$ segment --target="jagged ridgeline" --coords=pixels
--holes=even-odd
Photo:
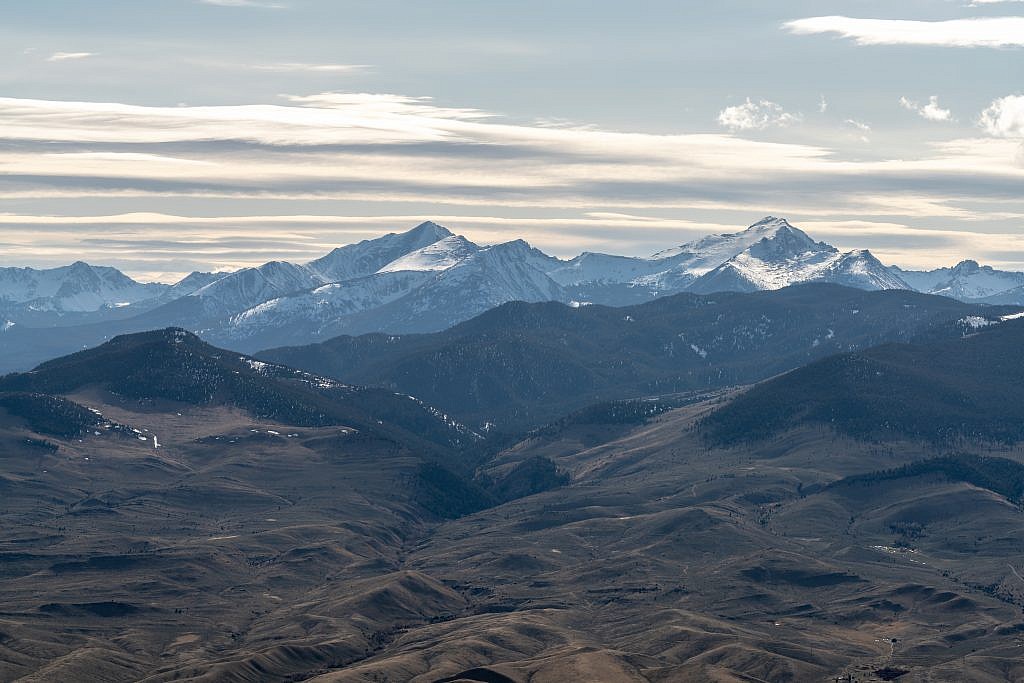
[[[914,344],[895,344],[827,358],[754,387],[704,420],[710,439],[723,444],[769,438],[800,426],[824,425],[857,439],[876,440],[907,438],[947,444],[963,440],[1018,442],[1024,439],[1024,362],[1020,356],[1024,344],[1024,319],[983,326],[965,338]]]
[[[426,333],[440,331],[510,301],[635,305],[679,293],[748,292],[777,289],[800,283],[830,283],[866,290],[902,289],[947,296],[971,303],[1024,304],[1024,273],[1000,271],[971,261],[922,273],[884,265],[866,249],[845,252],[813,238],[784,219],[769,216],[738,232],[711,235],[643,257],[586,252],[568,260],[547,255],[522,240],[481,246],[430,221],[409,230],[342,246],[307,264],[277,260],[231,272],[194,272],[175,284],[138,283],[116,270],[80,263],[57,269],[0,268],[0,372],[29,369],[40,362],[98,344],[117,335],[175,326],[202,332],[203,338],[215,345],[245,353],[275,347],[320,342],[339,335]]]

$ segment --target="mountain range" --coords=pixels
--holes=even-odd
[[[589,306],[571,307],[554,302],[511,302],[437,333],[342,335],[321,343],[268,350],[255,354],[262,360],[298,368],[345,382],[375,386],[410,394],[444,408],[477,429],[492,428],[509,431],[538,427],[555,415],[611,399],[694,394],[755,382],[824,357],[892,342],[963,337],[978,326],[998,323],[1021,309],[968,303],[904,290],[864,291],[823,282],[763,292],[722,292],[711,295],[684,293],[626,307]]]
[[[885,266],[867,250],[844,252],[814,239],[782,218],[768,217],[739,232],[710,236],[645,257],[629,257],[586,252],[568,261],[547,255],[521,240],[482,247],[430,221],[408,231],[341,247],[305,265],[279,261],[227,273],[194,272],[174,285],[138,283],[116,270],[79,263],[51,270],[0,268],[0,346],[5,352],[0,371],[23,370],[51,357],[101,343],[119,334],[173,326],[189,329],[212,343],[243,352],[320,341],[336,336],[380,332],[402,334],[440,331],[509,301],[626,306],[673,294],[773,290],[800,283],[833,283],[866,290],[902,289],[942,295],[970,302],[1009,304],[1024,303],[1024,274],[1000,271],[968,261],[953,267],[923,273]],[[60,336],[41,332],[59,326]]]

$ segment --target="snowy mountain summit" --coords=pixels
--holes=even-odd
[[[732,244],[749,245],[693,282],[687,289],[697,292],[774,290],[795,284],[814,282],[828,282],[868,290],[893,289],[911,289],[907,284],[883,265],[867,250],[843,252],[823,242],[816,242],[801,230],[790,225],[784,218],[767,217],[736,236],[719,236],[725,238],[733,237]]]
[[[757,291],[807,282],[830,282],[863,289],[910,289],[906,283],[867,251],[842,252],[832,246],[815,240],[783,219],[769,216],[740,232],[710,236],[643,258],[586,252],[568,261],[550,256],[519,239],[485,248],[430,221],[406,233],[394,234],[337,249],[324,258],[296,268],[320,278],[318,285],[302,290],[290,281],[281,294],[243,310],[236,310],[214,340],[254,347],[376,331],[419,332],[440,330],[511,300],[610,303],[638,302],[677,292]]]
[[[0,303],[14,304],[29,310],[41,312],[88,312],[106,308],[126,306],[158,296],[166,289],[167,285],[138,283],[114,268],[93,266],[79,261],[68,266],[39,270],[31,268],[0,268]]]
[[[121,320],[137,310],[140,330],[173,325],[201,331],[208,341],[243,351],[316,341],[343,334],[428,332],[441,330],[510,301],[635,305],[669,293],[773,290],[801,283],[832,283],[866,290],[909,289],[977,302],[1024,304],[1024,274],[1000,271],[966,260],[954,267],[920,272],[884,266],[869,250],[843,251],[813,238],[781,217],[769,216],[738,232],[710,235],[642,258],[587,252],[568,260],[547,255],[520,239],[484,247],[430,220],[411,229],[339,247],[322,257],[303,264],[275,261],[229,273],[194,273],[175,285],[141,284],[112,268],[98,268],[81,263],[48,271],[13,268],[0,269],[0,312],[12,331],[23,330],[45,311],[100,311],[117,311]],[[30,308],[35,319],[22,314]]]

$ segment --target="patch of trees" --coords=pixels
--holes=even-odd
[[[886,345],[868,351],[830,357],[756,386],[704,419],[705,434],[711,443],[728,445],[764,439],[803,425],[824,425],[853,438],[870,441],[910,438],[953,447],[962,441],[1012,443],[1024,440],[1024,364],[1018,351],[1024,344],[1024,325],[1004,323],[967,338],[919,344]]]
[[[571,479],[569,473],[559,469],[555,463],[547,457],[536,456],[517,464],[507,475],[496,481],[489,482],[488,489],[494,497],[503,502],[518,499],[567,485]]]
[[[60,397],[39,393],[15,392],[0,394],[0,406],[10,414],[24,419],[32,430],[38,433],[64,438],[74,438],[99,424],[97,416],[81,405]]]
[[[996,493],[1017,504],[1024,502],[1024,465],[1005,458],[970,455],[942,456],[941,457],[918,461],[896,468],[847,477],[829,485],[825,489],[836,489],[872,485],[885,482],[931,475],[939,475],[951,481],[967,483]]]
[[[413,499],[430,512],[442,518],[456,518],[496,506],[506,502],[562,487],[570,482],[569,473],[559,469],[553,461],[540,455],[519,463],[506,474],[499,478],[484,476],[473,478],[464,474],[456,467],[448,467],[436,462],[425,462],[418,467],[413,484]]]

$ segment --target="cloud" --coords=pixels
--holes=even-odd
[[[1015,102],[998,100],[985,120],[995,133],[901,149],[899,157],[887,158],[883,149],[851,157],[833,145],[835,131],[820,144],[771,142],[744,138],[741,132],[656,134],[579,126],[512,123],[494,113],[468,107],[448,106],[425,97],[364,93],[321,93],[286,97],[277,104],[159,107],[126,104],[0,98],[0,201],[16,202],[20,216],[2,222],[0,242],[21,241],[16,251],[3,247],[8,262],[26,261],[34,248],[41,217],[57,214],[78,215],[64,231],[62,258],[74,250],[68,234],[98,239],[137,230],[166,242],[220,232],[267,236],[269,248],[290,255],[289,243],[308,254],[353,235],[357,228],[383,230],[382,216],[411,218],[385,226],[391,230],[409,226],[415,213],[445,219],[457,228],[474,228],[484,241],[525,235],[560,254],[583,248],[645,253],[718,228],[696,230],[673,221],[683,209],[694,224],[739,227],[764,214],[900,223],[998,225],[1015,231],[1024,212],[1020,191],[1024,170],[1016,161],[1021,125],[1002,124]],[[231,267],[274,256],[237,242],[217,247],[216,267]],[[141,219],[139,211],[198,215],[183,221]],[[195,266],[202,265],[197,247],[185,245],[178,251]],[[862,136],[867,125],[850,119],[848,134]],[[131,215],[126,219],[81,217],[90,212]],[[775,121],[786,113],[769,106],[766,116]],[[97,245],[89,258],[103,258],[103,248]],[[658,220],[627,218],[649,214]],[[815,131],[800,131],[806,141]]]
[[[899,102],[902,107],[917,114],[924,119],[935,122],[949,122],[953,120],[951,110],[942,108],[939,104],[938,96],[929,96],[928,104],[922,105],[905,97],[901,97]]]
[[[277,3],[267,2],[260,0],[198,0],[204,4],[227,7],[247,7],[277,9],[285,9],[287,5]]]
[[[734,131],[762,130],[771,127],[783,127],[800,122],[802,117],[785,112],[781,105],[767,100],[761,100],[755,103],[749,97],[744,104],[727,107],[720,112],[717,120],[720,125]]]
[[[1014,138],[1024,138],[1024,96],[1017,95],[1000,98],[992,102],[990,106],[982,112],[979,123],[983,130],[988,134],[995,137]]]
[[[334,64],[312,63],[287,62],[283,63],[259,64],[252,65],[250,68],[261,71],[278,72],[315,72],[348,73],[360,71],[370,68],[369,65],[349,64]]]
[[[96,53],[88,52],[56,52],[49,56],[46,61],[51,62],[57,62],[73,60],[79,60],[89,58],[95,56]]]
[[[845,119],[843,123],[847,126],[853,128],[857,131],[856,136],[862,143],[870,143],[870,139],[868,136],[872,129],[870,125],[866,123],[852,119]]]
[[[907,45],[961,47],[987,47],[992,48],[1024,46],[1024,17],[993,17],[935,21],[861,19],[842,16],[824,16],[796,20],[784,23],[783,28],[796,35],[837,34],[841,37],[855,40],[860,45]]]
[[[818,109],[819,113],[823,114],[827,112],[829,105],[827,100],[824,95],[822,95],[819,102]]]

